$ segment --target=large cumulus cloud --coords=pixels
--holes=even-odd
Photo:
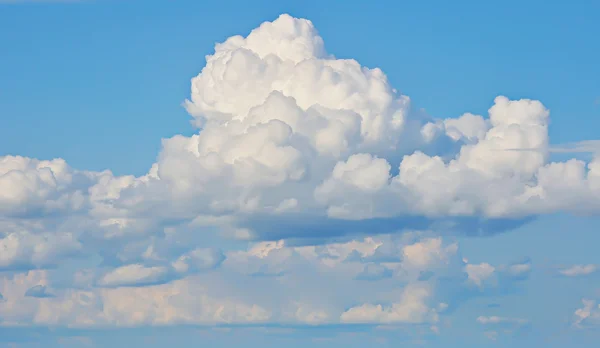
[[[315,236],[310,218],[334,221],[327,227],[330,233],[351,233],[341,220],[361,220],[369,230],[369,219],[390,219],[381,228],[388,230],[419,227],[441,221],[449,229],[489,233],[504,229],[491,227],[488,221],[519,221],[538,214],[560,211],[597,211],[600,176],[598,159],[586,163],[576,160],[555,163],[549,162],[549,112],[540,101],[512,100],[502,96],[496,97],[487,117],[467,113],[455,119],[435,120],[411,109],[409,97],[397,93],[381,70],[365,68],[354,60],[338,59],[326,53],[323,42],[311,22],[283,15],[274,22],[265,23],[245,37],[235,36],[218,45],[200,74],[192,79],[191,96],[186,105],[201,132],[191,137],[177,136],[164,140],[159,159],[145,178],[133,180],[119,189],[119,198],[109,204],[130,218],[193,219],[199,215],[230,216],[230,229],[245,229],[251,237],[270,240],[285,227],[290,237]],[[258,218],[281,222],[280,231],[268,231],[254,222]]]
[[[469,265],[457,257],[457,246],[443,244],[440,234],[489,234],[510,229],[540,214],[556,212],[597,213],[600,209],[600,156],[588,162],[573,159],[562,162],[550,162],[549,111],[539,100],[495,98],[486,116],[467,113],[453,118],[435,119],[412,107],[410,99],[393,88],[380,68],[368,69],[352,59],[338,59],[326,51],[324,42],[310,21],[283,15],[272,22],[266,22],[246,36],[234,36],[218,44],[199,75],[191,79],[191,94],[185,105],[199,131],[191,137],[177,135],[164,140],[156,161],[144,176],[114,176],[110,171],[94,172],[72,168],[62,159],[42,160],[13,156],[0,157],[0,262],[2,323],[38,323],[70,325],[244,322],[363,323],[387,322],[436,323],[441,312],[452,308],[449,298],[511,287],[528,274],[528,263],[499,267],[486,264]],[[51,277],[70,257],[79,259],[72,279],[52,288]],[[224,239],[259,241],[256,247],[224,250]],[[426,231],[433,235],[421,240],[395,240],[395,232]],[[258,280],[290,296],[266,296],[251,284]],[[248,293],[227,293],[241,277],[249,283]],[[54,296],[23,298],[29,288],[43,289]],[[289,291],[297,284],[330,284],[304,292]],[[387,235],[386,240],[364,239],[364,234]],[[305,295],[324,292],[336,302]],[[338,296],[348,287],[357,289],[352,295]],[[345,286],[331,284],[333,278]],[[440,295],[439,286],[449,291]]]

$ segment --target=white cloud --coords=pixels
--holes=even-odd
[[[576,142],[564,144],[551,146],[550,149],[551,152],[560,153],[585,153],[600,154],[600,140],[588,140],[584,141]]]
[[[496,316],[480,316],[475,320],[479,323],[485,325],[511,324],[522,325],[527,324],[529,321],[525,319],[515,318],[502,317]]]
[[[56,159],[49,161],[44,161],[16,156],[5,156],[0,158],[0,211],[3,216],[29,216],[33,214],[48,214],[63,211],[72,211],[81,209],[85,201],[83,191],[77,187],[77,181],[82,182],[81,188],[85,190],[85,173],[76,173],[61,159]]]
[[[531,264],[529,260],[525,261],[506,265],[493,266],[488,263],[472,264],[467,262],[464,268],[465,273],[467,273],[467,283],[475,286],[480,290],[487,290],[504,286],[507,284],[512,284],[521,280],[527,279],[531,271]]]
[[[24,296],[26,290],[35,284],[48,284],[47,271],[31,271],[26,274],[0,280],[0,288],[5,294],[6,301],[0,303],[0,310],[2,314],[0,325],[24,325],[31,324],[72,327],[162,325],[178,323],[201,324],[232,323],[248,323],[266,321],[270,314],[257,305],[247,305],[239,301],[207,295],[194,278],[174,281],[173,283],[140,288],[126,287],[112,289],[80,290],[62,290],[52,297],[42,296],[43,298]]]
[[[342,322],[351,323],[412,323],[437,322],[438,318],[436,311],[428,306],[425,302],[430,295],[429,289],[418,285],[406,287],[403,291],[399,302],[395,303],[388,307],[380,305],[365,304],[351,308],[344,312],[340,318]]]
[[[593,264],[589,264],[585,265],[575,265],[571,267],[559,270],[559,274],[570,277],[582,276],[591,274],[597,271],[597,266]]]
[[[2,324],[119,325],[278,322],[308,323],[369,322],[435,323],[438,319],[440,302],[451,306],[452,293],[502,291],[529,275],[530,262],[502,266],[462,262],[456,243],[447,242],[434,233],[488,234],[509,229],[538,214],[557,212],[593,213],[600,211],[600,158],[550,163],[549,110],[539,101],[498,96],[486,115],[464,114],[438,121],[412,109],[410,99],[395,90],[380,69],[363,67],[353,59],[338,59],[329,53],[312,22],[283,15],[272,22],[266,22],[246,36],[234,36],[217,45],[200,74],[193,78],[187,109],[200,131],[189,137],[179,135],[164,140],[157,160],[144,176],[114,176],[110,171],[92,172],[70,168],[62,158],[46,161],[15,156],[0,156],[0,269],[13,272],[2,278]],[[29,287],[51,286],[47,270],[71,258],[77,258],[72,285],[52,288],[54,298],[22,298]],[[224,237],[257,242],[251,248],[220,251]],[[416,230],[434,230],[430,234],[407,233]],[[16,271],[43,269],[20,275]],[[356,237],[375,232],[377,237]]]
[[[133,264],[120,267],[113,270],[104,275],[99,281],[99,285],[107,287],[132,286],[136,286],[148,284],[152,284],[163,281],[168,276],[169,270],[164,267],[145,267],[140,264]]]
[[[485,281],[488,280],[494,276],[496,268],[487,263],[482,263],[480,264],[468,264],[465,266],[465,270],[468,275],[468,280],[479,287],[482,287]]]
[[[396,230],[400,218],[405,229],[437,227],[440,219],[455,231],[490,233],[515,226],[508,220],[557,211],[597,211],[599,207],[600,165],[596,159],[587,164],[576,160],[548,163],[549,140],[548,135],[549,111],[537,100],[496,98],[486,117],[467,113],[459,117],[432,121],[411,109],[408,97],[397,93],[381,70],[363,67],[355,60],[339,59],[328,53],[312,22],[284,15],[253,30],[247,37],[235,36],[216,46],[201,73],[193,78],[190,98],[186,105],[202,131],[189,137],[179,135],[165,140],[159,158],[146,175],[116,177],[109,172],[96,173],[74,170],[62,160],[42,161],[15,156],[0,158],[0,209],[5,215],[38,218],[54,213],[98,239],[143,239],[178,221],[182,226],[199,217],[213,217],[213,227],[230,236],[275,240],[284,231],[292,237],[315,237],[313,222],[323,218],[330,234],[346,234],[351,229],[371,229],[366,225],[348,225],[335,219],[357,220],[367,224],[379,217],[382,233]],[[436,156],[435,143],[455,143],[458,150],[443,157]],[[263,221],[277,220],[278,233],[256,222],[259,217]],[[487,224],[490,219],[507,223]],[[539,151],[514,151],[535,148]]]
[[[348,323],[431,324],[438,322],[453,298],[447,293],[470,292],[457,244],[416,234],[412,236],[380,236],[315,246],[286,246],[284,241],[255,243],[245,250],[229,251],[222,255],[203,249],[185,253],[175,261],[175,266],[133,264],[117,267],[101,273],[97,268],[75,272],[72,284],[58,283],[54,286],[52,271],[40,270],[0,277],[0,292],[5,297],[0,303],[0,325],[24,325],[30,324],[84,327],[194,324],[198,325],[267,323],[316,325]],[[379,267],[389,271],[386,277],[361,278],[366,266]],[[422,277],[423,272],[430,272],[429,277]],[[223,258],[219,268],[214,267]]]
[[[445,264],[449,262],[449,259],[455,256],[458,248],[457,244],[452,244],[444,247],[442,238],[437,238],[429,238],[417,243],[405,246],[402,251],[403,260],[403,264],[407,268],[412,268],[420,270],[424,270],[432,268],[435,264]]]
[[[577,328],[583,328],[591,326],[596,326],[600,321],[600,305],[595,300],[587,299],[582,299],[583,307],[576,310],[574,314],[574,319],[573,326]]]
[[[20,268],[32,268],[47,267],[55,265],[66,257],[73,255],[79,252],[82,247],[72,234],[68,233],[46,233],[36,234],[26,231],[20,231],[9,233],[0,239],[0,270]]]

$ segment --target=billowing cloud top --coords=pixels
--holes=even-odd
[[[600,157],[588,163],[574,159],[563,162],[549,162],[549,112],[540,101],[496,97],[487,115],[462,114],[456,118],[434,119],[411,107],[410,99],[392,88],[382,70],[366,68],[353,59],[337,59],[326,51],[323,41],[311,21],[284,15],[272,22],[266,22],[246,36],[234,36],[218,44],[199,75],[191,80],[191,95],[185,104],[199,133],[189,137],[179,135],[163,140],[162,151],[146,175],[135,177],[72,169],[63,159],[40,160],[14,156],[0,156],[0,270],[48,269],[72,258],[90,257],[102,260],[99,267],[77,271],[70,289],[49,298],[46,285],[37,284],[40,273],[12,277],[0,290],[6,299],[22,290],[55,304],[70,298],[86,313],[85,322],[181,322],[269,320],[273,314],[262,306],[231,302],[220,307],[209,294],[198,303],[210,314],[175,313],[163,300],[177,292],[183,302],[194,290],[196,273],[211,273],[220,266],[240,274],[274,276],[285,273],[289,263],[333,268],[316,254],[292,246],[329,243],[335,238],[350,239],[359,234],[433,229],[434,233],[492,233],[511,228],[537,215],[561,211],[583,213],[600,212]],[[436,321],[441,308],[424,304],[432,292],[429,265],[453,263],[460,284],[481,289],[495,277],[511,280],[510,269],[499,271],[489,264],[469,265],[449,261],[456,250],[444,248],[440,239],[429,239],[409,247],[386,244],[372,253],[358,248],[349,257],[362,265],[349,279],[360,281],[410,275],[411,282],[392,306],[346,302],[328,311],[297,302],[292,317],[308,322]],[[99,298],[109,303],[118,299],[117,294],[137,302],[146,299],[165,305],[158,314],[148,309],[144,318],[123,317],[123,312],[97,312]],[[218,250],[220,237],[269,242],[262,249],[223,253]],[[130,289],[143,286],[153,289],[150,294]],[[425,251],[432,248],[443,250],[432,256]],[[115,308],[128,312],[121,302]]]

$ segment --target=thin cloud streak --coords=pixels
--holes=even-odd
[[[551,145],[547,149],[543,148],[520,148],[500,149],[496,149],[496,151],[522,151],[543,152],[547,151],[551,153],[585,153],[600,154],[600,140],[583,140],[585,141],[574,142],[561,144]]]

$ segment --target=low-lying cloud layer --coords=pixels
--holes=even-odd
[[[194,324],[274,322],[316,324],[341,323],[434,323],[464,297],[509,289],[528,277],[530,263],[509,265],[469,264],[458,257],[458,245],[446,243],[439,235],[498,233],[518,226],[539,215],[557,212],[592,213],[600,212],[600,159],[550,162],[549,153],[561,150],[551,146],[548,134],[550,111],[539,101],[496,96],[487,115],[462,114],[455,118],[434,119],[412,107],[410,99],[392,87],[381,69],[369,69],[350,59],[337,59],[326,51],[324,42],[310,21],[283,15],[274,21],[264,23],[246,36],[234,36],[216,45],[201,73],[192,79],[191,94],[185,105],[199,131],[191,137],[179,135],[163,140],[161,151],[146,175],[138,177],[73,169],[63,159],[41,160],[15,156],[0,157],[0,267],[0,321],[3,325],[32,324],[81,326],[189,323]],[[248,250],[222,250],[226,239],[258,242]],[[53,281],[52,276],[74,267],[73,279]],[[594,152],[594,143],[583,144],[576,149]],[[589,271],[565,270],[565,276]]]
[[[82,269],[75,273],[67,286],[52,286],[52,271],[38,270],[15,274],[0,281],[0,291],[4,297],[0,303],[1,323],[5,325],[21,325],[31,323],[46,325],[63,325],[72,327],[189,324],[201,325],[275,323],[295,325],[309,325],[351,323],[407,323],[436,325],[441,314],[457,305],[456,298],[468,296],[490,296],[518,286],[530,273],[529,263],[495,267],[488,264],[470,264],[461,257],[456,243],[447,244],[439,237],[427,236],[419,233],[400,236],[389,235],[324,245],[296,247],[286,246],[284,241],[256,243],[246,250],[234,250],[226,253],[218,270],[211,264],[201,272],[183,277],[176,276],[181,258],[168,267],[154,267],[132,264],[97,274],[94,269]]]

